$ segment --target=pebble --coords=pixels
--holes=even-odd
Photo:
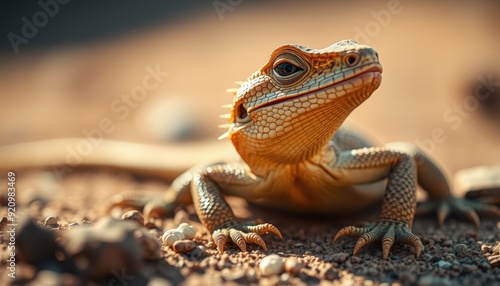
[[[462,265],[461,266],[461,271],[465,273],[473,273],[477,271],[478,270],[478,266],[474,265],[464,264]]]
[[[457,255],[466,254],[468,250],[468,247],[464,244],[456,244],[453,248],[454,253]]]
[[[122,221],[123,220],[128,220],[133,221],[137,223],[142,226],[144,226],[144,218],[140,211],[135,210],[131,210],[126,212],[121,216]]]
[[[196,230],[193,226],[188,224],[189,223],[181,223],[177,229],[179,232],[183,233],[186,239],[194,239],[196,235]]]
[[[289,257],[291,258],[287,258],[285,262],[285,271],[292,274],[296,274],[300,272],[303,267],[303,263],[300,261],[295,257]]]
[[[58,226],[58,222],[56,218],[52,216],[48,216],[45,220],[44,222],[44,226],[48,226],[49,227],[54,228]]]
[[[450,269],[452,267],[452,263],[451,263],[447,261],[441,260],[437,262],[438,266],[441,268],[446,269]]]
[[[55,253],[58,248],[58,244],[56,242],[56,237],[53,231],[40,227],[30,218],[26,216],[23,216],[18,219],[16,230],[16,263],[19,256],[19,260],[27,263],[35,265],[39,263],[55,260]]]
[[[179,241],[175,241],[172,246],[173,250],[178,253],[186,253],[192,251],[196,246],[195,242],[191,240],[177,240]]]
[[[190,253],[191,257],[198,258],[202,258],[206,255],[207,249],[205,246],[199,245],[200,246],[196,246]]]
[[[362,261],[361,257],[356,256],[352,256],[351,258],[351,262],[354,263],[360,263]]]
[[[340,253],[336,253],[330,256],[326,261],[329,262],[333,262],[342,263],[346,262],[350,255],[348,254],[350,253],[341,252]]]
[[[185,237],[183,233],[178,231],[175,229],[169,229],[163,234],[162,239],[163,245],[170,246],[172,246],[176,241],[183,240]]]
[[[259,268],[262,274],[262,275],[267,276],[275,274],[280,274],[284,271],[283,270],[284,267],[282,259],[279,255],[276,254],[272,254],[267,256],[262,259],[259,265]]]
[[[451,247],[453,245],[453,241],[451,240],[445,240],[442,244],[442,246],[447,247]]]
[[[144,252],[144,258],[150,260],[156,260],[161,258],[160,249],[161,249],[161,245],[158,240],[156,236],[148,231],[148,230],[144,228],[141,228],[135,231],[134,230],[134,235],[143,248]]]
[[[136,275],[143,266],[144,259],[148,259],[148,250],[143,247],[149,244],[148,238],[137,232],[139,227],[134,223],[129,221],[117,220],[110,217],[103,217],[95,225],[88,227],[81,227],[69,230],[65,232],[62,240],[65,252],[73,258],[73,261],[79,261],[76,265],[80,273],[84,273],[83,278],[93,280],[101,280],[108,279],[113,276],[113,270],[120,269],[127,269],[127,275]],[[157,244],[156,239],[151,238]],[[148,234],[144,228],[144,233]]]
[[[339,274],[340,273],[333,268],[333,267],[330,267],[326,269],[322,276],[327,280],[332,281],[340,278]]]

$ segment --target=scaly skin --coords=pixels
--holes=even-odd
[[[410,231],[417,207],[415,196],[417,183],[427,191],[429,200],[417,209],[421,213],[437,212],[440,224],[452,213],[468,216],[477,226],[480,222],[477,213],[500,215],[499,208],[482,203],[452,197],[445,176],[431,160],[413,145],[405,143],[394,143],[381,147],[375,147],[360,135],[342,125],[351,112],[368,98],[380,86],[382,69],[377,54],[371,47],[360,45],[352,41],[343,41],[323,49],[312,49],[295,45],[284,45],[275,50],[266,64],[248,78],[236,91],[229,116],[228,131],[221,137],[228,137],[241,157],[241,162],[226,162],[194,167],[173,181],[165,197],[159,201],[134,195],[116,196],[111,204],[143,207],[147,217],[162,216],[172,211],[178,203],[193,203],[201,222],[211,233],[220,252],[231,239],[245,252],[247,243],[254,243],[266,250],[266,245],[260,234],[272,232],[281,237],[279,230],[271,224],[252,225],[238,221],[222,195],[240,196],[252,203],[276,209],[309,214],[338,214],[355,211],[382,200],[382,211],[378,221],[364,227],[347,226],[337,233],[335,240],[345,235],[360,236],[354,248],[354,254],[364,246],[376,241],[382,241],[383,258],[387,258],[394,242],[401,241],[414,247],[416,257],[420,256],[423,246],[419,238]],[[162,170],[169,165],[160,163],[136,165],[135,160],[126,160],[122,154],[147,154],[156,161],[159,154],[171,154],[162,160],[168,160],[178,152],[150,152],[139,146],[133,146],[132,151],[113,155],[114,145],[105,140],[102,147],[89,155],[83,165],[116,166],[168,176]],[[24,155],[26,149],[8,146],[0,148],[1,158],[12,158],[12,162],[37,166],[64,159],[64,152],[49,152],[51,148],[38,153],[48,155],[37,159]],[[66,143],[57,141],[63,151]],[[52,146],[53,142],[43,143]],[[116,162],[108,162],[114,158]]]
[[[423,246],[419,238],[410,231],[416,208],[416,190],[417,182],[429,192],[430,204],[424,205],[424,211],[438,210],[441,224],[449,212],[467,214],[474,222],[479,223],[476,211],[500,215],[498,208],[454,198],[451,194],[446,179],[432,161],[410,144],[394,143],[381,148],[372,146],[359,135],[341,126],[350,113],[370,96],[380,86],[382,69],[377,54],[371,47],[360,45],[352,41],[342,41],[324,49],[311,49],[295,45],[284,45],[275,50],[266,64],[246,80],[236,92],[231,108],[228,130],[222,137],[229,137],[243,162],[236,163],[221,163],[189,171],[173,183],[170,192],[182,198],[190,192],[197,213],[204,226],[212,233],[219,250],[223,251],[225,243],[232,239],[244,252],[248,241],[266,248],[259,234],[272,232],[282,237],[277,228],[269,224],[253,226],[239,222],[222,195],[240,196],[255,204],[283,210],[305,213],[336,214],[360,209],[383,198],[381,218],[373,224],[360,228],[351,226],[341,229],[334,239],[346,235],[360,236],[353,252],[374,241],[382,241],[383,257],[387,259],[392,244],[397,240],[414,246],[416,258],[420,255]]]

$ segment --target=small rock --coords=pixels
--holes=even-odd
[[[54,232],[40,227],[27,216],[23,216],[18,219],[18,224],[15,235],[16,241],[16,261],[19,256],[19,260],[36,266],[42,263],[46,263],[48,261],[56,260],[55,254],[58,247]]]
[[[160,252],[161,246],[156,237],[147,230],[144,228],[139,228],[141,229],[137,229],[134,233],[135,238],[137,239],[142,246],[145,252],[144,257],[145,259],[152,260],[156,260],[161,258],[161,256]]]
[[[292,274],[296,274],[300,272],[303,267],[303,263],[302,263],[295,257],[289,257],[291,258],[287,258],[285,262],[285,271]]]
[[[183,233],[186,239],[194,239],[196,235],[196,230],[193,226],[188,224],[189,223],[181,223],[177,229],[179,232]]]
[[[340,252],[341,253],[336,253],[332,255],[328,258],[326,260],[327,262],[331,262],[344,263],[346,262],[350,255],[348,253]]]
[[[442,244],[442,246],[447,247],[451,247],[453,245],[453,241],[451,240],[445,240]]]
[[[206,255],[207,249],[205,246],[199,245],[200,246],[196,246],[190,253],[191,257],[198,258],[202,258]]]
[[[139,224],[139,225],[144,226],[144,218],[140,211],[135,210],[131,210],[124,213],[121,217],[122,220],[127,220],[134,221]]]
[[[163,244],[167,246],[172,246],[176,241],[183,240],[185,237],[183,233],[178,231],[175,229],[169,229],[163,234],[162,239]]]
[[[475,265],[464,264],[462,265],[461,266],[461,272],[469,274],[472,273],[476,272],[478,269],[479,268]]]
[[[441,268],[446,269],[450,269],[452,267],[452,263],[451,263],[447,261],[441,260],[437,262],[438,266]]]
[[[58,226],[58,222],[56,218],[52,216],[48,216],[45,220],[44,222],[44,226],[48,226],[49,227],[54,228]]]
[[[331,281],[339,279],[339,272],[334,269],[333,267],[329,267],[329,268],[325,270],[322,276],[327,280]]]
[[[267,256],[262,259],[259,265],[259,268],[262,274],[266,276],[277,274],[281,274],[283,270],[284,267],[282,259],[279,255],[275,254],[272,254]]]
[[[179,241],[175,241],[172,246],[173,250],[178,253],[185,253],[189,252],[195,248],[196,246],[195,242],[194,242],[191,240],[177,240]]]
[[[468,247],[464,244],[456,244],[453,248],[454,253],[457,255],[459,255],[466,254],[468,250]]]
[[[356,256],[352,256],[351,258],[351,262],[354,263],[360,263],[362,261],[361,257]]]
[[[142,243],[137,237],[136,233],[138,226],[134,223],[129,221],[117,220],[110,217],[103,217],[94,226],[84,226],[69,230],[65,232],[62,238],[62,245],[65,251],[73,260],[77,262],[76,265],[83,278],[100,281],[108,280],[113,277],[113,273],[119,269],[127,269],[127,275],[136,275],[142,267],[147,254],[147,252]]]

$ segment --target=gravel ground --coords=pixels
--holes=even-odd
[[[97,279],[89,278],[91,274],[71,274],[62,270],[70,264],[70,259],[58,258],[57,267],[40,262],[26,264],[18,254],[16,268],[17,283],[7,276],[6,266],[8,235],[2,235],[2,281],[16,285],[47,283],[70,285],[90,284],[95,285],[235,285],[242,284],[265,285],[478,285],[500,285],[500,268],[492,267],[487,258],[496,242],[500,240],[499,227],[496,219],[484,219],[480,228],[456,218],[449,219],[445,227],[440,229],[433,218],[417,217],[414,223],[413,232],[421,237],[425,249],[419,259],[415,259],[413,249],[407,245],[397,244],[393,246],[389,260],[383,260],[380,245],[375,244],[361,250],[357,255],[352,256],[355,238],[343,238],[333,244],[333,238],[339,228],[348,224],[360,225],[377,217],[377,206],[360,213],[339,217],[308,217],[279,213],[247,205],[245,201],[237,198],[228,198],[238,216],[246,220],[257,220],[262,218],[278,227],[284,236],[282,240],[270,234],[263,236],[268,248],[267,253],[255,245],[250,245],[247,252],[242,253],[232,243],[222,255],[215,250],[207,232],[200,224],[191,206],[177,209],[175,217],[146,222],[146,228],[135,224],[133,229],[148,229],[159,243],[164,230],[176,227],[184,221],[196,227],[197,235],[193,240],[196,248],[188,253],[177,253],[168,246],[157,248],[162,257],[152,257],[139,266],[131,266],[123,262],[123,252],[132,247],[126,242],[121,250],[104,243],[97,256],[90,255],[90,265],[102,265],[110,255],[123,263],[114,264],[114,269],[103,268]],[[139,179],[123,174],[87,171],[70,175],[59,184],[48,172],[31,172],[18,174],[18,214],[29,213],[42,229],[56,234],[58,243],[69,249],[67,240],[74,240],[82,234],[75,234],[79,227],[75,223],[97,227],[93,232],[101,244],[109,239],[104,233],[114,233],[113,229],[123,229],[120,225],[116,228],[105,226],[106,232],[99,232],[96,222],[104,216],[101,209],[102,203],[110,195],[126,190],[149,192],[159,192],[166,187],[166,183],[145,179]],[[261,260],[269,254],[277,254],[286,265],[285,270],[277,270],[278,274],[263,274],[273,268],[259,268]],[[26,242],[18,241],[20,248],[35,244],[42,245],[42,237],[38,234],[32,234]],[[114,210],[111,214],[119,218],[124,210]],[[2,207],[2,216],[7,213],[6,207]],[[42,258],[48,261],[52,260],[49,255]],[[43,243],[46,248],[51,243]]]

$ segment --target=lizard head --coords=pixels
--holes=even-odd
[[[261,162],[285,164],[295,164],[311,158],[322,150],[350,113],[370,96],[380,86],[382,69],[377,54],[371,47],[358,44],[351,40],[344,40],[323,49],[313,49],[291,44],[278,47],[272,54],[268,62],[252,75],[237,89],[232,103],[227,135],[245,162],[251,167]]]

